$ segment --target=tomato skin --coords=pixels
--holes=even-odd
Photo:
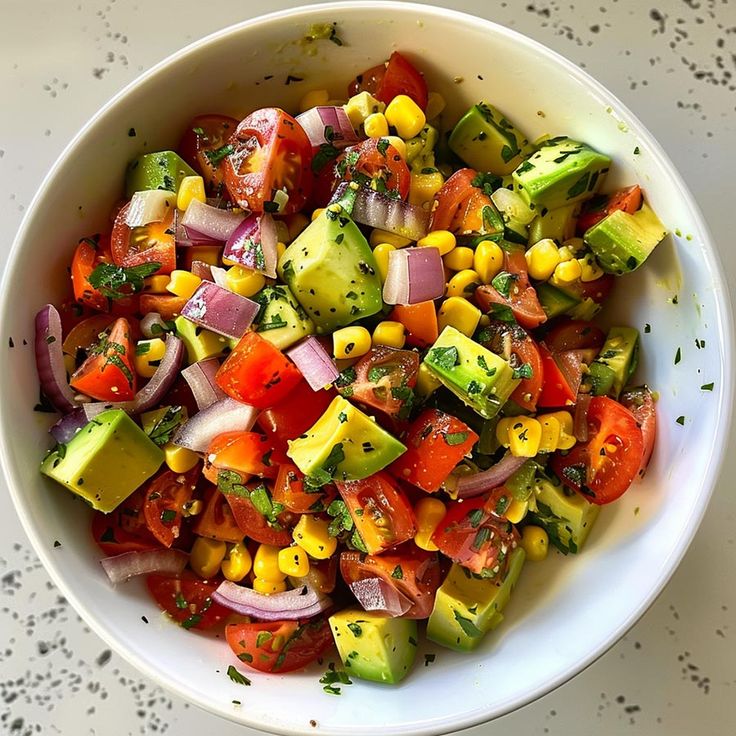
[[[332,485],[322,486],[318,492],[305,492],[303,482],[304,476],[296,466],[289,462],[279,464],[278,472],[273,491],[273,501],[282,504],[287,510],[297,514],[310,513],[319,513],[327,508],[331,502],[337,497],[337,489]]]
[[[218,488],[210,485],[204,492],[204,508],[197,518],[193,530],[195,534],[212,539],[233,543],[243,542],[244,533],[237,524],[230,506]]]
[[[232,198],[239,206],[257,213],[265,212],[267,202],[273,202],[276,190],[284,189],[289,198],[281,214],[294,214],[303,208],[310,194],[313,178],[311,170],[312,150],[308,137],[297,121],[289,114],[278,108],[262,108],[246,116],[239,124],[229,140],[234,152],[224,158],[221,165],[227,190]]]
[[[533,329],[546,322],[547,316],[540,303],[535,289],[529,284],[527,266],[523,248],[514,247],[504,251],[504,270],[516,277],[511,284],[508,296],[504,296],[492,285],[483,285],[477,288],[474,296],[475,300],[482,311],[488,313],[494,303],[510,307],[516,320],[524,329]]]
[[[413,602],[411,607],[403,617],[411,619],[426,619],[433,609],[436,591],[440,584],[442,575],[438,555],[433,552],[424,551],[412,543],[408,543],[380,555],[367,555],[353,551],[342,552],[340,556],[340,573],[347,585],[368,578],[379,577]],[[395,576],[397,567],[401,568],[401,577]]]
[[[307,621],[287,621],[240,623],[227,625],[225,631],[226,639],[233,652],[242,663],[258,671],[269,673],[277,672],[282,673],[304,668],[317,659],[333,645],[334,641],[330,627],[326,618],[320,617]]]
[[[570,319],[564,319],[558,322],[545,334],[544,341],[552,353],[559,353],[571,350],[584,350],[593,349],[598,353],[605,340],[605,332],[597,325],[590,321]]]
[[[439,334],[437,312],[433,301],[428,301],[409,305],[396,305],[388,316],[388,320],[401,322],[405,329],[407,345],[420,348],[428,347],[435,342]]]
[[[133,551],[144,551],[161,547],[160,543],[151,533],[146,524],[143,512],[143,508],[145,501],[144,489],[137,490],[126,499],[112,513],[106,514],[98,511],[94,513],[92,524],[92,535],[95,542],[106,556],[113,556]]]
[[[609,503],[620,497],[630,486],[641,468],[644,451],[644,443],[642,431],[632,413],[619,403],[607,397],[592,397],[587,415],[589,438],[587,442],[577,444],[566,454],[554,453],[549,465],[564,485],[579,493],[590,502],[601,505]]]
[[[160,267],[155,274],[170,274],[176,267],[176,254],[175,237],[173,231],[173,206],[168,217],[162,222],[154,223],[131,229],[125,222],[130,203],[126,203],[120,210],[115,218],[111,238],[111,247],[112,259],[116,266],[132,267],[147,263],[159,263]]]
[[[478,435],[462,421],[450,415],[433,408],[427,408],[412,423],[403,441],[408,450],[390,465],[389,471],[393,476],[409,483],[429,493],[437,492],[450,473],[478,440]],[[448,444],[448,435],[454,444]]]
[[[367,70],[350,83],[348,91],[350,97],[362,91],[368,91],[377,99],[387,104],[395,97],[401,94],[406,95],[413,99],[422,110],[426,110],[428,99],[428,91],[426,82],[418,70],[399,52],[395,51],[391,55],[387,63],[378,65]]]
[[[296,366],[275,347],[256,332],[247,332],[216,373],[216,382],[224,392],[233,398],[260,409],[272,407],[284,399],[298,384],[302,377]]]
[[[467,204],[475,189],[471,183],[477,175],[478,171],[468,168],[463,168],[453,173],[444,183],[435,196],[435,204],[432,214],[430,230],[451,230],[462,223],[463,214],[467,208]]]
[[[148,294],[141,294],[139,298],[140,302],[140,313],[145,315],[151,312],[155,312],[159,313],[164,321],[172,320],[179,316],[183,308],[187,302],[189,298],[174,295]]]
[[[217,435],[211,442],[206,455],[207,462],[219,470],[231,470],[247,476],[256,475],[260,477],[275,478],[278,472],[278,463],[288,458],[280,456],[280,452],[274,458],[274,449],[269,439],[255,432],[247,432],[235,431]]]
[[[100,334],[106,331],[115,320],[115,316],[108,314],[97,314],[86,318],[76,324],[66,335],[63,344],[63,352],[74,357],[77,357],[79,351],[88,351],[98,340]],[[131,325],[131,333],[133,326]]]
[[[182,511],[184,504],[191,500],[200,472],[199,462],[194,468],[184,474],[168,470],[153,478],[146,487],[145,492],[144,514],[147,526],[155,538],[166,547],[171,547],[180,535],[182,522]]]
[[[587,230],[615,211],[621,210],[632,215],[641,207],[642,199],[642,193],[639,185],[635,185],[606,195],[598,195],[583,203],[576,225],[576,234],[582,237]]]
[[[91,239],[84,239],[79,241],[71,263],[71,278],[75,300],[96,310],[105,312],[109,310],[109,301],[104,295],[89,283],[89,278],[97,265],[101,262],[100,255],[100,243],[96,249],[89,241]]]
[[[475,573],[494,578],[501,573],[507,554],[518,542],[518,534],[512,525],[494,512],[496,498],[493,494],[490,499],[483,495],[457,502],[452,502],[447,505],[447,512],[432,536],[432,540],[443,554],[456,563]],[[505,493],[502,488],[499,493]]]
[[[156,574],[147,575],[146,583],[150,593],[161,609],[185,628],[204,630],[210,629],[222,623],[232,612],[210,599],[221,580],[206,581],[199,578],[189,571],[184,571],[179,578]]]
[[[217,114],[205,114],[194,117],[180,140],[177,150],[181,156],[192,168],[203,176],[208,193],[212,196],[219,196],[225,192],[222,169],[220,165],[214,166],[206,153],[216,151],[226,144],[238,125],[238,121],[228,116]]]
[[[115,321],[105,342],[98,348],[101,352],[93,352],[75,372],[71,378],[70,384],[75,390],[102,401],[126,401],[135,398],[137,379],[133,364],[133,351],[130,335],[130,328],[126,319],[120,318]]]
[[[626,390],[620,397],[621,404],[631,412],[642,432],[643,450],[642,459],[638,473],[640,478],[644,475],[652,453],[656,436],[656,412],[654,398],[648,387],[644,386]]]
[[[382,471],[362,480],[337,483],[338,490],[369,553],[378,554],[413,538],[416,532],[416,522],[412,508],[406,496],[391,477]]]
[[[548,350],[544,344],[540,344],[538,348],[541,356],[543,368],[543,383],[541,392],[536,405],[541,408],[553,408],[570,406],[576,402],[577,392],[571,387],[552,353]]]

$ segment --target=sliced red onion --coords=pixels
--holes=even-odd
[[[226,395],[214,380],[221,363],[215,358],[210,358],[193,364],[182,371],[182,376],[186,381],[190,388],[200,411],[208,407],[217,401],[223,399]]]
[[[356,581],[348,585],[357,600],[366,611],[383,611],[391,617],[403,616],[412,607],[412,602],[384,579],[377,577],[372,577]]]
[[[141,319],[140,323],[141,331],[145,337],[150,339],[158,337],[166,331],[166,325],[160,314],[156,312],[149,312]],[[154,330],[154,326],[158,326],[159,330]]]
[[[363,186],[357,191],[351,215],[354,221],[361,224],[391,232],[414,241],[424,237],[428,231],[430,213],[422,208],[399,199]],[[339,198],[339,186],[333,197],[333,201]]]
[[[316,391],[323,389],[337,379],[339,372],[332,357],[317,338],[313,336],[309,336],[286,351],[286,355],[295,363],[312,389]]]
[[[66,413],[70,412],[78,406],[73,390],[69,386],[63,358],[61,321],[59,313],[53,305],[47,304],[35,315],[35,353],[37,370],[42,392],[59,412]]]
[[[242,222],[227,240],[223,254],[223,258],[236,262],[245,267],[258,271],[271,278],[276,278],[276,266],[278,258],[277,249],[278,238],[276,225],[270,214],[266,213],[262,215],[252,214],[246,218]]]
[[[193,260],[191,266],[191,273],[203,280],[214,281],[212,273],[212,266],[204,261],[197,260]]]
[[[409,305],[432,300],[443,296],[445,289],[445,278],[442,258],[438,249],[433,247],[413,247],[390,251],[387,277],[383,289],[383,301],[389,304]]]
[[[234,399],[227,397],[212,404],[208,407],[198,412],[180,427],[173,440],[174,444],[185,447],[196,452],[206,452],[211,442],[217,435],[231,431],[249,431],[253,426],[258,414],[258,409]]]
[[[83,408],[78,407],[65,415],[50,428],[49,432],[57,443],[64,444],[68,443],[76,434],[81,429],[90,421],[87,415]]]
[[[588,393],[578,393],[576,402],[573,426],[573,433],[578,442],[585,442],[588,440],[588,411],[591,403],[592,395]]]
[[[305,585],[288,591],[272,594],[263,594],[225,579],[211,596],[214,601],[240,614],[267,621],[286,620],[304,620],[320,613],[333,605],[330,598]]]
[[[125,223],[130,228],[143,226],[151,223],[164,221],[176,204],[176,195],[173,191],[161,190],[147,190],[134,193],[125,216]]]
[[[330,144],[336,148],[341,149],[360,141],[343,106],[316,106],[297,116],[296,118],[309,139],[313,147],[318,147],[325,144]]]
[[[195,240],[192,233],[219,241],[227,241],[244,219],[245,215],[241,213],[235,213],[230,210],[222,209],[208,205],[197,200],[192,200],[181,221],[190,239]]]
[[[522,457],[517,457],[507,453],[500,461],[487,470],[468,476],[464,476],[459,479],[457,485],[457,494],[459,498],[470,498],[492,490],[500,486],[523,465],[528,458]]]
[[[223,336],[230,338],[240,338],[252,324],[260,309],[260,305],[252,300],[230,291],[214,283],[203,281],[181,310],[181,315],[197,325]]]
[[[154,549],[142,551],[133,551],[110,557],[105,558],[100,561],[102,566],[113,584],[124,582],[133,577],[143,574],[156,573],[154,572],[176,575],[180,574],[185,568],[189,558],[188,554],[176,549]]]
[[[222,288],[227,288],[227,281],[226,277],[227,271],[225,268],[214,266],[211,269],[212,281]]]

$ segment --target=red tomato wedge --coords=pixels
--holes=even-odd
[[[543,369],[543,386],[537,403],[538,407],[547,408],[566,407],[575,404],[577,396],[577,388],[580,382],[580,375],[578,375],[577,386],[572,386],[554,356],[543,343],[538,348],[541,356]]]
[[[620,403],[631,412],[641,429],[643,444],[643,453],[638,475],[642,478],[647,468],[653,449],[656,433],[656,414],[654,398],[648,387],[643,386],[626,390],[620,397]]]
[[[80,303],[99,311],[109,311],[109,301],[103,294],[90,284],[89,278],[96,266],[105,260],[109,260],[109,239],[103,241],[98,235],[91,238],[84,238],[80,240],[73,257],[71,267],[71,278],[75,300]]]
[[[201,580],[189,571],[185,571],[180,577],[172,577],[156,574],[148,575],[146,582],[149,590],[159,607],[167,613],[184,628],[204,630],[210,629],[224,622],[231,612],[211,599],[212,594],[219,585],[220,580],[208,581]]]
[[[92,533],[94,540],[106,556],[113,556],[134,551],[143,551],[162,547],[160,543],[151,533],[147,527],[143,512],[143,508],[145,501],[144,489],[137,490],[121,503],[115,510],[108,514],[98,512],[94,513],[92,524]]]
[[[115,219],[111,237],[111,247],[112,259],[115,265],[127,268],[138,266],[147,263],[159,263],[160,267],[155,273],[162,274],[170,274],[176,267],[176,251],[173,225],[174,207],[171,208],[169,216],[163,221],[131,229],[125,222],[130,203],[120,209]]]
[[[171,547],[180,535],[182,522],[182,512],[185,504],[191,500],[200,472],[199,462],[194,468],[186,473],[177,473],[167,470],[150,481],[146,487],[145,494],[144,514],[147,526],[155,538],[166,547]]]
[[[580,493],[589,501],[596,504],[606,504],[617,499],[628,489],[641,469],[644,452],[644,443],[642,430],[633,414],[619,403],[607,397],[592,397],[587,414],[589,441],[577,444],[566,454],[557,453],[550,459],[551,468],[566,486]]]
[[[196,535],[232,543],[242,542],[245,535],[236,522],[232,511],[223,493],[213,486],[209,486],[204,493],[204,510],[197,516],[193,531]]]
[[[576,225],[576,234],[581,237],[590,228],[612,213],[619,210],[632,214],[640,208],[642,203],[642,193],[638,184],[606,195],[597,195],[583,203]]]
[[[433,344],[438,337],[439,333],[436,307],[431,300],[410,305],[395,305],[388,317],[388,320],[400,322],[405,328],[407,346],[424,348]]]
[[[207,463],[212,465],[216,470],[232,470],[246,476],[256,475],[260,477],[275,478],[278,472],[278,463],[287,460],[286,456],[275,451],[272,444],[268,438],[255,432],[236,432],[225,432],[216,436],[210,444],[206,456]]]
[[[289,462],[279,464],[278,472],[273,491],[273,501],[282,504],[287,510],[297,514],[308,513],[320,513],[326,510],[329,505],[337,496],[337,489],[332,485],[324,485],[317,491],[305,491],[303,482],[304,476],[297,467]]]
[[[399,52],[394,51],[387,63],[377,65],[365,71],[349,84],[348,91],[350,97],[362,91],[368,91],[377,99],[387,104],[396,96],[402,94],[412,98],[422,110],[426,110],[428,99],[428,91],[426,82],[420,72]]]

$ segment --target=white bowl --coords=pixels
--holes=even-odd
[[[2,461],[21,521],[52,578],[89,625],[113,648],[151,678],[205,709],[250,726],[279,733],[434,734],[471,726],[518,708],[571,678],[613,644],[647,609],[670,577],[694,535],[716,480],[728,432],[732,400],[731,317],[717,255],[691,194],[655,140],[621,102],[572,63],[527,38],[484,20],[432,6],[366,1],[346,4],[313,6],[242,23],[189,46],[146,73],[103,108],[65,150],[39,190],[14,245],[2,290],[2,343],[15,342],[0,365]],[[293,109],[306,89],[326,87],[340,98],[351,76],[383,60],[397,47],[418,62],[432,88],[445,95],[450,119],[481,98],[491,100],[533,138],[548,132],[581,138],[615,159],[606,187],[641,182],[653,207],[674,234],[660,245],[645,267],[621,281],[607,319],[640,328],[643,350],[639,376],[659,392],[657,446],[648,474],[617,503],[604,510],[582,554],[567,559],[555,554],[544,564],[528,564],[500,627],[474,655],[460,655],[431,645],[422,650],[437,652],[435,664],[425,667],[420,653],[415,671],[399,686],[387,687],[356,681],[337,698],[323,693],[316,670],[285,676],[253,676],[250,689],[230,682],[224,671],[234,661],[225,642],[188,633],[164,620],[138,581],[112,589],[99,565],[99,554],[89,535],[89,510],[70,494],[39,476],[38,465],[48,440],[49,417],[30,411],[39,397],[33,353],[33,315],[42,304],[61,298],[73,245],[79,237],[106,227],[111,206],[120,195],[125,164],[141,151],[172,147],[193,114],[216,111],[238,115],[267,104]],[[307,47],[299,41],[311,22],[337,21],[342,48],[325,40]],[[289,74],[304,81],[284,84]]]

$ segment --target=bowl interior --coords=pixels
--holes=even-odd
[[[653,139],[617,100],[570,63],[517,34],[487,22],[445,10],[402,3],[364,2],[308,8],[242,24],[197,44],[152,71],[109,104],[67,149],[42,188],[23,225],[4,281],[2,321],[6,358],[0,366],[4,466],[22,520],[53,577],[87,621],[115,648],[153,678],[212,711],[257,728],[289,734],[315,730],[327,733],[442,733],[498,716],[540,695],[569,678],[611,645],[643,612],[671,574],[695,531],[715,480],[731,410],[730,319],[716,257],[693,200]],[[39,397],[33,354],[33,315],[42,304],[64,297],[71,251],[78,238],[108,227],[108,212],[120,195],[125,164],[138,153],[174,147],[192,115],[218,110],[238,117],[257,107],[275,104],[293,112],[305,90],[325,87],[341,99],[351,76],[383,60],[397,47],[418,63],[433,88],[449,101],[444,120],[449,125],[471,104],[485,98],[505,112],[532,139],[544,134],[577,136],[615,159],[606,187],[640,182],[662,221],[673,231],[642,270],[621,280],[605,320],[635,326],[642,332],[642,358],[638,377],[659,392],[657,446],[648,474],[620,502],[604,510],[581,556],[565,558],[554,554],[545,564],[528,564],[499,630],[487,637],[477,654],[462,656],[431,645],[422,648],[415,671],[397,688],[355,681],[339,698],[324,695],[315,670],[285,677],[253,675],[250,689],[231,683],[225,673],[233,660],[224,641],[189,634],[164,620],[137,581],[112,589],[98,563],[99,555],[88,534],[89,510],[69,493],[42,479],[37,470],[54,416],[31,412]],[[302,41],[310,23],[336,21],[343,44]],[[436,662],[424,668],[422,652],[436,652]]]

